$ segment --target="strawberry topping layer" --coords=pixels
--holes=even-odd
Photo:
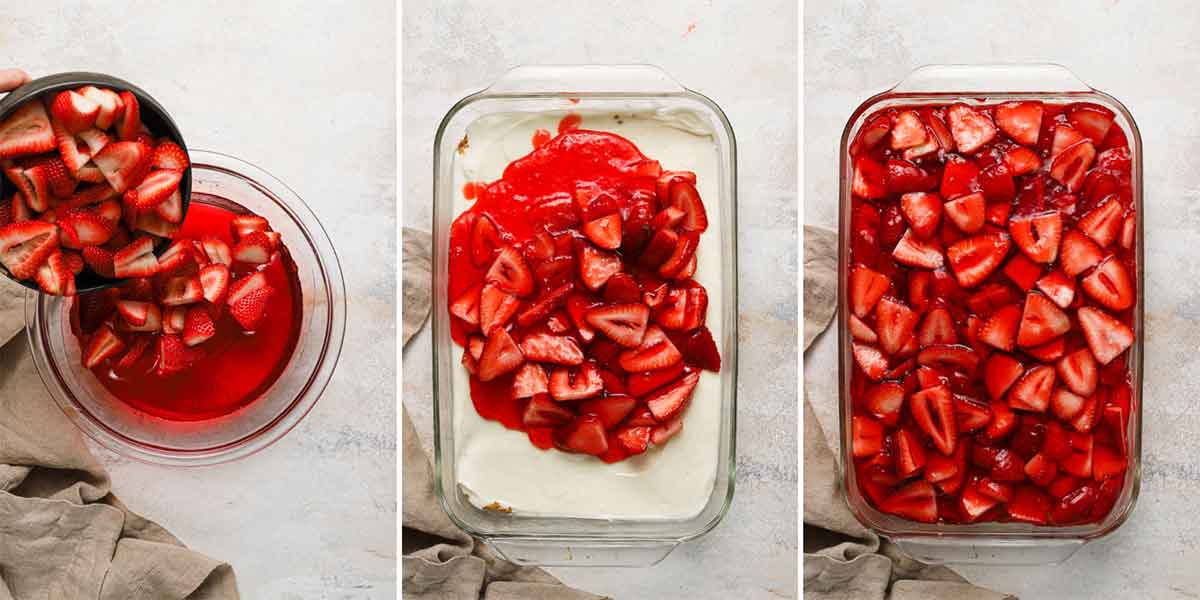
[[[1015,101],[983,106],[963,104],[890,107],[868,116],[849,150],[853,168],[846,326],[851,338],[852,453],[857,484],[869,502],[883,512],[922,522],[1020,521],[1041,525],[1069,525],[1104,520],[1122,492],[1128,464],[1130,417],[1135,407],[1127,358],[1135,339],[1137,229],[1128,141],[1113,112],[1096,105]]]
[[[708,224],[707,210],[696,188],[695,173],[664,170],[628,140],[611,133],[563,127],[555,138],[539,139],[533,152],[510,163],[496,182],[467,184],[464,195],[475,202],[451,224],[449,304],[452,338],[463,348],[462,365],[470,375],[471,398],[479,416],[525,432],[535,447],[594,455],[607,462],[616,462],[663,444],[680,432],[702,370],[720,371],[720,354],[706,324],[708,291],[692,278],[698,267],[697,249]]]

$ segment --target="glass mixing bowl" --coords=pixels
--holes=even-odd
[[[28,292],[26,298],[26,330],[37,369],[54,401],[85,434],[114,453],[147,462],[179,466],[212,465],[248,456],[276,442],[296,426],[313,407],[330,380],[340,354],[345,326],[345,289],[335,249],[317,219],[296,193],[267,172],[233,157],[215,152],[191,150],[193,192],[228,200],[222,205],[236,212],[245,210],[265,217],[281,236],[297,266],[303,311],[298,342],[279,378],[256,400],[230,414],[207,420],[186,422],[166,420],[141,411],[113,396],[81,363],[81,347],[70,326],[71,299]]]

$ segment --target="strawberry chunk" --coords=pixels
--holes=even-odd
[[[585,358],[583,353],[573,338],[566,336],[553,335],[548,333],[534,332],[524,336],[520,343],[520,351],[526,359],[534,361],[569,366],[581,365]],[[501,328],[496,328],[495,333],[504,330]]]
[[[561,440],[560,447],[567,451],[598,456],[608,452],[608,443],[607,436],[603,425],[595,415],[584,415],[577,418],[557,432],[557,437]]]
[[[881,502],[879,508],[884,512],[917,521],[931,523],[937,521],[938,511],[935,492],[931,484],[922,480],[908,484]]]
[[[1065,333],[1070,329],[1070,321],[1068,316],[1055,304],[1039,293],[1031,292],[1027,295],[1017,337],[1017,344],[1023,347],[1029,347],[1044,344]]]
[[[1009,231],[1018,248],[1028,257],[1035,262],[1047,264],[1053,263],[1057,257],[1063,228],[1061,216],[1058,211],[1051,211],[1046,213],[1014,218],[1009,223]]]
[[[1028,370],[1021,379],[1013,385],[1008,395],[1010,407],[1014,409],[1042,413],[1046,412],[1050,402],[1050,397],[1055,381],[1055,371],[1051,366],[1039,365]]]
[[[995,126],[986,115],[962,103],[950,106],[946,111],[949,127],[959,151],[965,154],[973,153],[991,141],[996,135],[997,131]]]
[[[1112,244],[1117,238],[1123,225],[1123,209],[1119,201],[1114,197],[1109,197],[1096,207],[1087,213],[1080,219],[1078,224],[1079,230],[1096,242],[1101,248],[1105,248]]]
[[[859,265],[852,270],[849,280],[849,294],[851,309],[854,315],[860,318],[864,317],[872,311],[890,285],[890,280],[885,276],[865,266]]]
[[[914,267],[928,269],[936,269],[942,266],[944,258],[939,246],[934,242],[920,240],[910,228],[904,234],[895,247],[892,254],[897,262]]]
[[[1017,101],[1003,103],[997,106],[995,110],[996,125],[1010,137],[1019,143],[1028,146],[1033,146],[1037,144],[1042,125],[1043,111],[1042,103],[1035,101]]]
[[[4,121],[0,122],[0,160],[47,152],[54,149],[56,145],[54,133],[44,106],[41,102],[26,102],[11,113]]]
[[[859,458],[874,456],[882,449],[884,442],[884,428],[879,422],[868,417],[856,416],[852,418],[852,452],[854,457]]]
[[[913,231],[920,239],[929,239],[935,232],[937,227],[940,222],[943,208],[940,198],[937,194],[922,192],[905,193],[901,198],[901,210]]]
[[[964,234],[974,234],[981,229],[985,221],[985,199],[982,193],[971,193],[946,202],[943,207],[947,218]]]
[[[951,246],[946,253],[958,284],[964,287],[973,287],[983,281],[1000,266],[1012,245],[1008,236],[1002,233],[980,235],[965,239]]]
[[[1083,307],[1078,310],[1077,315],[1079,323],[1091,352],[1099,364],[1106,365],[1131,346],[1134,340],[1133,332],[1128,326],[1101,310],[1093,307]]]
[[[879,346],[886,354],[895,355],[899,353],[901,349],[911,338],[915,330],[919,317],[910,308],[891,298],[885,297],[879,303],[876,311],[877,315],[877,333],[879,337]]]
[[[1114,311],[1119,311],[1132,307],[1136,299],[1136,295],[1130,275],[1121,262],[1114,257],[1109,257],[1101,262],[1091,273],[1084,277],[1081,283],[1084,291],[1092,298],[1105,307]]]
[[[549,390],[553,398],[560,402],[580,400],[593,397],[603,392],[603,381],[595,364],[591,362],[584,362],[577,368],[561,367],[555,368],[549,375]]]
[[[628,349],[621,352],[618,359],[621,368],[628,372],[638,372],[662,369],[673,365],[682,360],[682,355],[664,332],[659,327],[651,325],[646,330],[641,343],[637,348]]]

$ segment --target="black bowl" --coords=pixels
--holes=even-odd
[[[18,107],[27,101],[39,99],[46,95],[90,85],[133,93],[138,100],[141,120],[154,135],[169,138],[187,152],[187,147],[177,126],[163,106],[143,90],[124,80],[104,74],[85,72],[68,72],[38,78],[16,89],[0,99],[0,121],[2,121]],[[108,279],[86,270],[76,277],[77,294],[101,290],[123,283],[125,279]],[[185,216],[189,205],[192,182],[192,173],[190,165],[184,172],[180,184],[180,191],[183,213]],[[0,266],[0,273],[19,284],[36,291],[40,289],[33,281],[15,279],[4,266]],[[0,175],[0,199],[6,198],[13,193],[12,184]],[[171,243],[165,239],[156,244],[155,252],[160,255]]]

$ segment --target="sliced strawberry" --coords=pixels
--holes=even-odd
[[[68,90],[59,93],[50,104],[50,113],[71,133],[76,133],[94,127],[100,110],[99,104],[79,92],[72,90]]]
[[[197,357],[196,351],[188,348],[177,335],[159,335],[158,359],[154,369],[157,376],[170,376],[188,369],[193,365]]]
[[[557,367],[549,375],[549,390],[554,399],[559,402],[580,400],[593,397],[603,392],[603,381],[595,364],[591,362],[584,362],[576,369],[565,367]]]
[[[479,380],[484,381],[490,381],[516,369],[525,361],[522,351],[513,340],[507,331],[503,329],[498,329],[489,336],[483,348],[479,361]]]
[[[1071,421],[1072,428],[1081,433],[1090,433],[1100,419],[1100,406],[1101,400],[1098,395],[1094,395],[1083,399],[1080,409]]]
[[[650,312],[648,307],[643,304],[622,304],[603,306],[590,310],[585,316],[586,321],[593,327],[620,345],[631,348],[636,348],[641,344],[645,334]]]
[[[176,306],[164,309],[162,325],[162,332],[168,334],[182,334],[186,324],[186,319],[188,306]]]
[[[627,390],[630,395],[641,397],[654,390],[678,378],[683,373],[684,364],[680,362],[674,365],[661,369],[650,371],[630,373],[627,380]]]
[[[1106,365],[1130,347],[1134,340],[1133,332],[1127,325],[1099,309],[1088,306],[1079,309],[1077,315],[1079,323],[1091,352],[1099,364]]]
[[[153,241],[149,238],[140,238],[117,251],[114,255],[114,274],[119,278],[134,277],[148,277],[158,272],[158,262],[153,252]]]
[[[58,222],[63,236],[59,241],[65,246],[73,248],[81,248],[85,246],[96,246],[103,245],[111,239],[115,231],[114,224],[101,216],[97,212],[87,209],[69,209],[59,217]]]
[[[996,353],[990,357],[985,366],[984,376],[985,384],[990,397],[996,400],[1002,399],[1005,393],[1024,373],[1024,368],[1019,361],[1006,354]]]
[[[620,213],[614,213],[587,222],[583,227],[582,232],[598,247],[609,250],[615,250],[621,246],[622,225]]]
[[[154,148],[152,155],[151,162],[154,169],[167,169],[181,171],[187,168],[190,163],[187,153],[178,145],[169,141],[160,144]]]
[[[852,193],[860,197],[870,199],[884,198],[888,192],[887,184],[888,174],[887,170],[883,165],[864,155],[854,159],[854,173],[852,183]]]
[[[1056,476],[1058,469],[1056,464],[1043,454],[1037,454],[1026,463],[1024,470],[1026,475],[1030,481],[1039,486],[1044,487],[1049,486]]]
[[[1000,104],[996,107],[995,112],[996,125],[1010,137],[1019,143],[1029,146],[1033,146],[1037,144],[1042,123],[1043,109],[1041,102],[1033,101],[1015,101]]]
[[[15,110],[0,124],[0,160],[51,151],[56,147],[55,136],[45,109],[41,102],[26,102]]]
[[[572,337],[562,336],[539,332],[533,332],[525,335],[520,344],[521,353],[529,360],[533,361],[573,366],[584,362],[584,354]]]
[[[1070,319],[1058,306],[1041,294],[1036,292],[1030,292],[1027,296],[1017,337],[1017,344],[1023,347],[1030,347],[1044,344],[1065,333],[1070,329]]]
[[[531,398],[548,392],[549,380],[543,367],[533,362],[525,362],[517,372],[514,378],[512,386],[512,395],[513,399]]]
[[[985,494],[976,486],[968,485],[963,491],[959,499],[960,510],[968,523],[975,522],[982,516],[1000,503],[995,498]]]
[[[984,324],[977,335],[979,340],[1001,350],[1009,352],[1013,350],[1017,334],[1018,324],[1021,319],[1021,308],[1017,305],[1008,305],[995,312]]]
[[[1133,306],[1136,296],[1129,273],[1118,259],[1110,256],[1106,259],[1082,280],[1082,287],[1085,292],[1103,306],[1114,311],[1120,311]]]
[[[204,300],[214,304],[221,304],[225,298],[231,277],[231,273],[227,266],[217,263],[204,266],[199,270],[198,277],[202,287]]]
[[[559,442],[559,447],[567,451],[598,456],[606,453],[609,447],[607,435],[603,425],[598,418],[593,415],[582,415],[562,428],[555,434]]]
[[[869,314],[886,291],[890,285],[890,281],[886,276],[874,271],[862,264],[854,268],[850,275],[849,282],[849,290],[850,304],[853,314],[860,318],[864,317]]]
[[[198,277],[194,276],[182,276],[169,279],[164,285],[161,301],[165,306],[178,306],[195,303],[204,299],[203,288]]]
[[[1067,112],[1068,121],[1074,129],[1091,140],[1095,144],[1102,144],[1107,136],[1115,116],[1108,110],[1095,105],[1078,105]]]
[[[650,440],[652,428],[651,426],[633,426],[631,427],[624,427],[616,431],[615,437],[617,441],[625,451],[631,454],[639,454],[644,452],[647,448]]]
[[[1082,348],[1061,358],[1057,364],[1057,371],[1059,376],[1071,391],[1081,396],[1090,396],[1095,393],[1098,380],[1098,370],[1096,361],[1089,349]]]
[[[1025,479],[1025,461],[1015,452],[1008,449],[1001,448],[993,455],[989,476],[993,480],[1005,482],[1018,482]]]
[[[634,303],[642,303],[643,295],[636,277],[628,273],[622,272],[616,274],[609,278],[604,287],[603,297],[606,302],[617,304]]]
[[[152,338],[145,335],[135,335],[129,344],[127,350],[115,364],[115,368],[119,370],[126,370],[132,368],[136,363],[145,353],[149,348]]]
[[[1073,303],[1075,296],[1075,289],[1074,280],[1066,276],[1060,271],[1055,270],[1037,280],[1036,287],[1061,308],[1066,309]]]
[[[921,522],[932,523],[937,521],[938,513],[935,491],[930,483],[920,480],[907,485],[882,501],[879,505],[880,511]]]
[[[957,147],[959,151],[965,154],[971,154],[991,141],[997,133],[995,126],[987,116],[964,104],[954,104],[947,109],[946,113],[949,126]]]
[[[50,180],[50,174],[47,168],[41,165],[35,165],[27,168],[16,166],[5,169],[5,174],[16,186],[20,192],[26,206],[36,212],[43,212],[49,210],[53,202]]]
[[[855,415],[852,419],[852,453],[855,458],[862,458],[876,455],[883,448],[884,429],[881,423],[869,417]]]
[[[182,335],[182,340],[186,346],[195,346],[204,342],[211,338],[217,333],[210,314],[206,308],[199,306],[193,306],[187,310]]]
[[[1137,226],[1135,213],[1131,212],[1125,216],[1123,221],[1119,243],[1122,247],[1128,250],[1132,250],[1134,246],[1135,242]]]
[[[962,157],[953,155],[947,157],[944,167],[939,192],[943,198],[953,198],[979,191],[977,179],[980,173],[980,169],[974,162],[967,160]]]
[[[1060,264],[1064,273],[1070,277],[1074,277],[1099,263],[1103,258],[1103,253],[1099,246],[1091,239],[1076,231],[1070,230],[1063,235]]]
[[[855,360],[868,378],[874,381],[880,381],[884,376],[888,368],[888,360],[876,346],[864,344],[853,344],[852,349]]]
[[[683,211],[684,217],[681,223],[682,230],[699,234],[707,230],[708,221],[705,207],[693,182],[682,179],[677,179],[669,185],[669,194],[670,206]]]
[[[1053,368],[1045,365],[1039,365],[1028,370],[1021,379],[1013,385],[1008,395],[1009,404],[1013,409],[1044,413],[1049,406],[1051,393],[1054,387],[1055,379],[1055,372]]]
[[[622,271],[623,265],[620,257],[615,253],[598,249],[587,243],[580,243],[578,247],[577,258],[579,265],[579,276],[585,286],[594,291],[599,289],[615,274]]]
[[[942,204],[938,195],[933,193],[919,192],[905,193],[901,199],[901,210],[916,235],[923,239],[928,239],[934,234],[940,221],[942,210]]]
[[[1069,391],[1064,388],[1058,388],[1054,392],[1051,398],[1051,406],[1053,414],[1062,421],[1070,421],[1080,414],[1084,407],[1086,399]]]
[[[902,303],[886,296],[879,303],[877,310],[877,331],[880,341],[880,348],[889,355],[895,355],[910,339],[916,327],[919,318],[917,314]]]
[[[232,265],[232,253],[227,243],[220,239],[215,237],[206,237],[201,239],[201,245],[209,261],[213,263],[223,264],[227,266]]]
[[[84,367],[90,369],[95,367],[107,360],[114,357],[125,349],[125,344],[107,324],[102,324],[95,332],[90,339],[83,353],[82,359]]]
[[[525,408],[522,417],[522,422],[526,428],[547,427],[557,427],[573,420],[577,415],[569,406],[553,401],[548,393],[541,393],[533,396]]]
[[[1096,445],[1093,451],[1093,476],[1095,480],[1102,481],[1116,477],[1124,473],[1127,467],[1126,460],[1122,454],[1104,445]]]
[[[857,317],[851,314],[848,318],[848,327],[852,337],[856,341],[871,344],[875,344],[878,340],[878,336],[870,327]]]
[[[32,279],[37,273],[39,266],[57,249],[59,238],[58,228],[55,224],[38,221],[20,221],[0,227],[0,261],[16,279]]]
[[[622,351],[619,356],[619,365],[627,372],[635,372],[650,371],[668,367],[682,360],[682,354],[659,327],[652,325],[647,328],[640,345],[636,348]]]
[[[887,192],[894,193],[925,192],[933,189],[939,184],[936,177],[925,170],[906,160],[893,158],[888,160],[886,164],[887,175],[886,180]]]
[[[1069,191],[1076,192],[1080,190],[1088,168],[1091,164],[1096,154],[1093,144],[1087,141],[1081,141],[1065,149],[1054,157],[1051,163],[1049,173],[1052,178],[1066,186]]]
[[[1037,171],[1041,166],[1041,159],[1037,153],[1027,148],[1018,146],[1011,149],[1005,153],[1003,160],[1010,173],[1015,176],[1023,175]]]
[[[1009,230],[1016,245],[1033,261],[1046,264],[1053,263],[1057,257],[1063,228],[1061,216],[1057,210],[1038,214],[1013,218],[1009,223]]]
[[[968,374],[974,373],[979,361],[979,356],[973,349],[962,345],[934,345],[921,350],[917,357],[917,363],[926,366],[944,366],[962,371]]]
[[[1123,207],[1115,197],[1108,197],[1098,206],[1080,218],[1078,225],[1079,230],[1096,242],[1100,247],[1105,248],[1112,244],[1117,238],[1123,225]]]
[[[494,284],[502,290],[520,297],[526,296],[533,292],[534,286],[533,277],[528,265],[518,250],[511,246],[505,246],[497,256],[485,276],[485,281]],[[253,237],[253,233],[247,239]]]
[[[257,272],[232,283],[226,301],[231,314],[245,330],[253,330],[265,315],[268,301],[274,292],[274,288],[269,284],[264,273]],[[201,285],[199,295],[203,298],[203,289]]]
[[[980,235],[962,240],[951,246],[946,253],[958,284],[964,287],[972,287],[979,284],[1000,266],[1012,245],[1008,236],[1002,233]]]
[[[114,118],[114,127],[121,140],[134,140],[139,134],[142,128],[139,103],[135,95],[128,91],[120,91],[119,95],[123,109]]]
[[[142,180],[150,165],[150,148],[137,142],[125,141],[111,143],[93,157],[93,161],[103,174],[105,179],[116,192],[122,193],[129,189]]]
[[[982,193],[971,193],[946,202],[943,206],[947,218],[962,232],[968,234],[973,234],[981,229],[985,220],[985,200]]]
[[[483,286],[480,292],[479,307],[479,319],[480,329],[484,336],[490,336],[492,332],[499,328],[504,328],[516,313],[519,307],[520,301],[514,296],[502,290],[498,286],[489,283]]]
[[[661,446],[674,436],[681,432],[683,425],[682,414],[652,429],[651,438],[651,442],[657,446]]]
[[[941,267],[944,259],[940,248],[935,242],[919,240],[910,228],[897,243],[892,254],[897,262],[914,267],[928,269],[935,269]]]
[[[917,436],[912,430],[902,428],[894,433],[893,444],[896,453],[895,462],[897,474],[902,478],[909,478],[919,473],[926,466],[927,458],[925,450]]]
[[[1023,485],[1017,487],[1013,498],[1007,506],[1007,514],[1012,520],[1041,525],[1045,525],[1048,521],[1048,516],[1051,503],[1049,497],[1043,492],[1032,486]]]
[[[519,314],[517,320],[519,325],[526,327],[549,318],[553,312],[566,303],[570,295],[575,289],[574,283],[568,282],[547,293]]]
[[[94,122],[95,128],[106,129],[112,125],[118,112],[123,110],[123,104],[118,94],[110,90],[89,86],[85,86],[76,91],[82,96],[96,104],[98,110]]]
[[[637,404],[637,400],[631,396],[619,395],[608,395],[602,398],[595,398],[584,402],[579,405],[579,414],[592,414],[599,418],[606,429],[612,429],[619,424],[630,414]]]
[[[936,308],[927,313],[917,334],[918,346],[925,347],[938,344],[958,344],[958,338],[953,319],[949,311],[944,308]]]
[[[953,453],[957,440],[957,425],[952,394],[947,386],[936,386],[918,392],[910,397],[910,410],[916,423],[931,437],[936,447],[944,454],[948,455]]]
[[[992,420],[991,412],[987,406],[978,403],[966,397],[956,396],[954,403],[958,432],[973,432],[986,427]]]
[[[478,325],[480,322],[480,312],[479,307],[482,288],[482,284],[476,284],[461,294],[451,304],[448,311],[454,316],[471,325]],[[214,263],[209,266],[218,267],[225,267],[228,273],[228,267],[220,263]]]
[[[891,149],[898,150],[917,147],[927,143],[929,136],[924,124],[916,112],[910,110],[902,112],[896,116],[891,129]]]

